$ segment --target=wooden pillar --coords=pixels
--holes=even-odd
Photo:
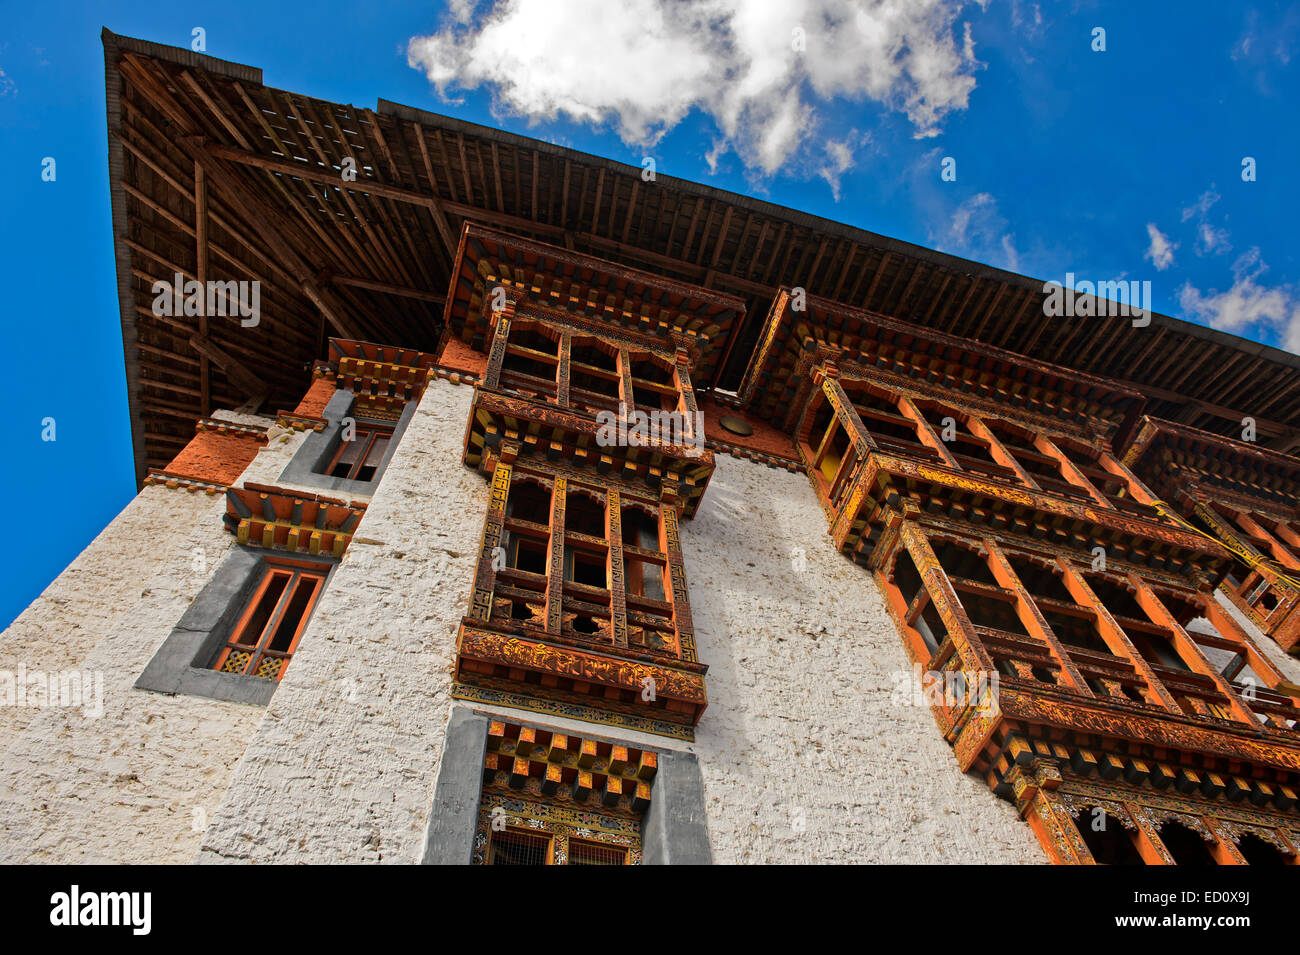
[[[568,407],[570,403],[569,397],[571,374],[571,354],[572,336],[570,332],[566,331],[561,334],[558,352],[557,387],[557,406],[562,407]]]
[[[1065,480],[1083,490],[1096,502],[1104,508],[1113,509],[1114,505],[1105,495],[1101,493],[1066,454],[1052,441],[1047,436],[1040,434],[1035,438],[1035,447],[1042,453],[1056,460]]]
[[[1135,841],[1139,854],[1147,865],[1176,865],[1175,860],[1160,840],[1157,832],[1140,808],[1125,801],[1124,808],[1136,827]]]
[[[917,407],[912,399],[904,395],[899,399],[898,406],[903,415],[911,420],[915,425],[921,442],[937,452],[945,465],[955,469],[962,470],[946,444],[936,432]]]
[[[1237,512],[1237,523],[1248,533],[1266,542],[1274,560],[1280,565],[1293,571],[1300,570],[1300,560],[1273,534],[1259,524],[1250,513],[1243,512]]]
[[[661,496],[661,522],[663,539],[660,547],[666,555],[672,598],[674,625],[679,659],[688,662],[697,662],[697,656],[680,537],[675,485],[665,494]]]
[[[675,377],[680,396],[679,403],[679,411],[684,417],[685,426],[684,435],[688,436],[684,443],[692,445],[699,444],[702,448],[704,438],[690,371],[690,357],[686,349],[678,347],[675,357]],[[697,428],[702,432],[697,434]]]
[[[1261,650],[1250,636],[1231,615],[1224,610],[1214,598],[1207,598],[1205,605],[1205,616],[1221,634],[1239,645],[1238,650],[1247,665],[1273,690],[1290,696],[1296,704],[1300,706],[1300,694],[1282,688],[1290,683],[1281,672]]]
[[[968,429],[975,435],[989,442],[989,452],[995,462],[1014,471],[1020,481],[1028,487],[1035,490],[1041,490],[1040,486],[1029,474],[1014,455],[1010,453],[993,431],[982,419],[973,415],[968,417]]]
[[[1112,654],[1129,661],[1146,682],[1154,697],[1157,705],[1176,713],[1182,713],[1182,709],[1157,676],[1149,663],[1138,651],[1102,602],[1087,583],[1083,575],[1073,563],[1064,558],[1058,558],[1057,562],[1064,572],[1063,582],[1077,603],[1094,611],[1098,632]]]
[[[1259,723],[1253,712],[1245,704],[1218,670],[1207,659],[1196,644],[1150,587],[1137,575],[1130,573],[1128,578],[1135,588],[1137,601],[1153,622],[1170,630],[1173,636],[1174,648],[1193,671],[1211,678],[1219,691],[1226,698],[1233,717],[1258,730]]]
[[[1036,759],[1027,764],[1015,764],[1007,775],[1006,782],[1010,785],[1012,798],[1019,813],[1035,834],[1053,864],[1096,864],[1069,813],[1051,794],[1061,783],[1061,773],[1050,763]]]
[[[480,550],[471,607],[470,617],[484,622],[491,618],[495,580],[494,560],[501,545],[505,516],[508,504],[513,461],[519,450],[515,445],[505,444],[493,470],[491,492]]]
[[[1200,820],[1215,838],[1215,842],[1209,847],[1211,854],[1219,865],[1248,865],[1247,861],[1236,845],[1235,841],[1212,817],[1204,816]]]
[[[987,674],[991,680],[997,669],[980,641],[957,595],[923,531],[914,521],[904,521],[900,530],[900,535],[920,574],[937,612],[943,621],[964,669],[974,678]]]
[[[838,379],[838,370],[831,364],[821,371],[822,376],[821,387],[832,407],[834,413],[848,433],[851,444],[856,447],[860,458],[865,458],[877,446],[861,419]]]
[[[564,579],[564,550],[565,518],[567,498],[567,478],[555,476],[550,525],[550,542],[548,552],[547,574],[548,578],[546,601],[546,631],[557,635],[561,631]]]
[[[1061,681],[1063,685],[1085,696],[1093,696],[1091,689],[1070,658],[1065,648],[1040,612],[1032,596],[1016,573],[1010,562],[992,538],[985,538],[982,543],[988,554],[987,562],[995,578],[1002,587],[1013,591],[1017,598],[1017,614],[1029,633],[1036,637],[1048,646],[1052,655],[1061,666]]]
[[[628,415],[635,409],[635,397],[630,365],[631,365],[630,354],[628,348],[620,348],[618,353],[619,393],[620,410],[624,416]]]
[[[483,387],[497,390],[500,386],[500,377],[508,343],[510,328],[514,313],[514,301],[507,299],[506,304],[499,310],[495,312],[492,320],[493,336],[483,380]]]
[[[626,577],[621,530],[621,493],[611,487],[607,492],[606,525],[606,539],[608,547],[607,576],[609,583],[611,622],[615,646],[625,647],[628,642],[626,587]],[[626,349],[621,353],[626,356]]]
[[[1109,452],[1103,452],[1098,460],[1101,467],[1122,480],[1128,488],[1131,497],[1138,503],[1153,507],[1158,499],[1132,472],[1126,465]]]
[[[201,289],[205,290],[208,277],[208,255],[207,228],[208,222],[206,181],[203,166],[195,160],[194,165],[195,182],[194,186],[196,253],[196,279]],[[211,413],[210,382],[210,362],[208,356],[200,352],[200,402],[203,415]],[[204,291],[205,306],[200,309],[198,324],[199,337],[206,340],[209,333],[206,304],[206,291]]]

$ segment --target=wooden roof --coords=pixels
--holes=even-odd
[[[1190,502],[1179,499],[1179,491],[1190,484],[1204,485],[1203,493],[1225,493],[1237,500],[1249,498],[1294,512],[1300,512],[1300,459],[1243,441],[1144,415],[1138,425],[1134,439],[1125,453],[1124,462],[1169,501],[1185,505]]]
[[[381,100],[373,111],[264,86],[261,70],[104,31],[109,158],[120,307],[137,474],[166,463],[190,438],[194,420],[221,406],[293,407],[331,335],[424,350],[437,346],[461,227],[468,220],[743,298],[748,317],[732,326],[714,377],[697,386],[737,387],[777,289],[784,285],[1141,388],[1156,415],[1215,431],[1233,433],[1246,413],[1258,420],[1261,440],[1287,449],[1300,442],[1300,357],[1155,313],[1149,328],[1133,328],[1127,317],[1044,321],[1042,282],[778,206],[665,175],[644,183],[641,168]],[[261,280],[261,322],[250,329],[231,321],[155,316],[151,284],[179,273],[189,280]],[[356,182],[342,180],[345,159],[356,160]]]
[[[741,299],[677,281],[658,274],[623,267],[609,261],[467,222],[464,227],[454,269],[454,281],[444,315],[449,332],[477,351],[484,351],[491,336],[490,308],[484,307],[490,288],[497,285],[523,290],[528,304],[561,310],[606,325],[660,340],[660,348],[670,352],[676,347],[671,338],[675,334],[695,352],[693,377],[711,382],[730,329],[744,316],[745,304]]]
[[[954,397],[959,403],[963,397],[982,399],[1000,406],[1072,421],[1084,419],[1097,423],[1108,439],[1137,419],[1145,400],[1138,391],[1101,378],[865,310],[807,295],[798,307],[790,290],[782,289],[773,301],[737,397],[757,415],[772,422],[785,417],[798,390],[797,364],[801,351],[823,347],[860,367],[908,379]]]

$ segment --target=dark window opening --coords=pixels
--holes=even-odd
[[[1076,820],[1076,825],[1097,864],[1108,865],[1145,865],[1132,836],[1119,821],[1088,808]],[[1099,831],[1094,825],[1103,826]]]
[[[550,524],[551,492],[532,481],[515,481],[510,488],[507,506],[507,517],[546,525]]]
[[[277,680],[281,679],[302,635],[314,604],[323,586],[325,573],[286,563],[268,562],[262,578],[235,626],[227,643],[219,652],[213,667],[217,671]]]
[[[1193,830],[1181,824],[1171,821],[1163,823],[1158,832],[1160,840],[1178,865],[1201,866],[1213,866],[1217,863],[1202,837]]]
[[[660,601],[666,600],[663,568],[653,562],[625,557],[625,575],[628,594],[645,597]]]
[[[1244,833],[1237,843],[1237,848],[1245,858],[1248,864],[1265,866],[1282,865],[1290,864],[1287,855],[1270,842],[1252,833]]]
[[[905,550],[899,550],[890,579],[899,590],[909,608],[914,607],[919,596],[923,602],[923,609],[911,620],[910,625],[918,631],[931,654],[936,653],[948,636],[948,631],[932,601],[928,599],[928,595],[921,576],[909,552]]]
[[[514,548],[513,560],[511,565],[514,569],[531,573],[545,575],[547,567],[547,546],[540,542],[527,538],[515,536],[513,540]]]
[[[351,440],[341,441],[326,471],[329,476],[359,481],[372,481],[392,439],[393,429],[368,426],[357,426]]]
[[[1086,581],[1091,589],[1111,615],[1126,617],[1147,622],[1148,616],[1137,601],[1135,595],[1127,588],[1103,576],[1094,574],[1085,576]]]
[[[623,544],[653,551],[661,551],[659,535],[659,518],[637,507],[628,506],[622,509],[621,522]]]
[[[565,530],[604,540],[606,536],[605,517],[605,505],[580,491],[570,489],[566,498]]]
[[[592,345],[573,343],[570,350],[570,388],[590,393],[581,399],[605,408],[616,409],[620,400],[620,385],[616,358]]]
[[[565,550],[566,580],[585,585],[604,589],[608,587],[606,568],[606,558],[602,555],[598,555],[570,548]]]

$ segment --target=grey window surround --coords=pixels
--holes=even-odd
[[[403,434],[415,412],[417,401],[407,401],[397,423],[351,414],[357,397],[350,390],[338,389],[327,404],[321,415],[328,421],[323,431],[309,433],[279,477],[281,483],[300,485],[350,495],[373,495],[400,442]],[[392,437],[372,480],[364,481],[333,477],[323,473],[342,442],[343,420],[352,416],[357,423],[393,427]]]
[[[436,783],[421,863],[428,865],[470,865],[478,820],[490,716],[456,705],[450,716]],[[652,786],[651,804],[642,821],[642,865],[708,865],[712,863],[702,777],[696,755],[687,752],[658,750],[658,767]]]
[[[278,681],[255,676],[220,672],[210,668],[260,581],[267,557],[283,554],[237,544],[223,560],[134,684],[135,688],[170,694],[197,696],[233,702],[266,705],[274,694]],[[329,558],[283,552],[286,558],[320,565],[327,572],[325,586],[339,561]]]

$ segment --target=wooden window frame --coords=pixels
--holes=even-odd
[[[212,667],[216,671],[279,681],[286,671],[324,588],[328,572],[313,564],[277,559],[264,561],[259,581]],[[296,624],[287,649],[275,650],[269,647],[288,609],[302,586],[311,586],[313,590]],[[250,643],[242,641],[275,578],[286,576],[287,580],[254,641]],[[248,662],[239,670],[225,670],[225,666],[232,652],[251,652]],[[274,677],[260,677],[257,672],[267,658],[283,660]]]
[[[1006,646],[1025,642],[1014,634],[998,635],[973,623],[960,595],[971,591],[1012,604],[1030,636],[1042,647],[1038,657],[1058,674],[1056,684],[1086,697],[1099,694],[1088,683],[1089,674],[1106,685],[1108,677],[1096,670],[1097,653],[1063,643],[1052,630],[1042,610],[1088,617],[1112,656],[1128,664],[1143,681],[1148,702],[1173,712],[1212,717],[1257,727],[1262,719],[1295,719],[1289,711],[1297,699],[1282,688],[1282,674],[1213,599],[1190,592],[1168,598],[1195,602],[1218,636],[1185,630],[1160,595],[1167,587],[1127,571],[1116,584],[1130,589],[1145,619],[1114,615],[1089,584],[1084,568],[1063,557],[1056,558],[1062,583],[1072,596],[1073,606],[1030,592],[1015,571],[1010,559],[1030,554],[990,539],[964,540],[961,546],[982,553],[999,585],[995,587],[950,575],[941,563],[934,543],[955,538],[909,522],[904,529],[905,546],[916,566],[935,565],[940,581],[938,594],[923,579],[920,592],[909,607],[891,573],[882,578],[912,651],[936,670],[948,651],[946,644],[965,643],[968,658],[1009,673],[993,659],[1008,656]],[[938,650],[931,652],[913,623],[929,601],[952,606],[960,633],[950,634]],[[1231,675],[1212,664],[1201,647],[1215,647],[1239,653],[1261,680],[1254,703],[1245,697]],[[1148,658],[1137,646],[1152,633],[1162,636],[1187,669],[1183,672]],[[1019,680],[1029,680],[1027,665],[1017,667]],[[1299,719],[1290,729],[1300,734]],[[1111,699],[1121,699],[1107,686]]]
[[[358,422],[355,436],[351,441],[341,440],[339,445],[324,472],[327,476],[356,481],[373,481],[382,463],[382,459],[370,462],[370,458],[373,453],[376,440],[382,437],[387,439],[383,454],[387,452],[394,438],[394,428],[389,426]],[[345,475],[337,475],[333,472],[343,457],[359,440],[363,440],[362,434],[366,443]],[[363,479],[356,477],[360,470],[369,464],[375,469],[370,478]]]

